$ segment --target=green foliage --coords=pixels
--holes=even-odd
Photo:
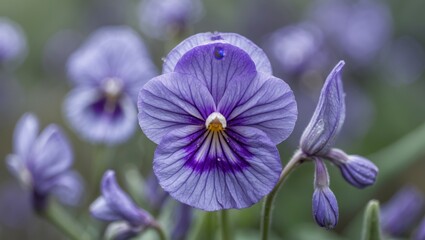
[[[368,204],[365,211],[363,225],[362,240],[381,240],[382,238],[381,234],[380,221],[380,215],[379,202],[375,200],[371,200]]]

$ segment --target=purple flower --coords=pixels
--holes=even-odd
[[[107,234],[114,236],[114,239],[128,239],[128,238],[136,235],[152,224],[154,220],[148,212],[138,207],[120,187],[116,182],[115,173],[114,171],[109,170],[105,172],[102,180],[101,189],[102,196],[98,197],[90,206],[90,211],[92,216],[100,220],[111,222],[113,222],[113,224],[109,226],[109,230],[107,230]]]
[[[315,174],[313,199],[312,204],[313,211],[313,215],[317,224],[327,229],[331,229],[335,227],[338,221],[338,215],[339,217],[338,208],[338,204],[335,196],[329,187],[329,177],[325,163],[321,159],[317,158],[314,162],[315,162]]]
[[[21,59],[26,52],[26,39],[24,34],[20,26],[14,22],[7,18],[0,17],[0,66],[7,62],[17,61],[21,60]]]
[[[14,150],[13,154],[8,155],[6,160],[9,170],[21,183],[32,191],[34,207],[38,210],[42,210],[45,206],[47,197],[51,194],[55,195],[64,203],[70,205],[74,205],[78,203],[82,193],[82,182],[78,174],[70,169],[73,161],[73,154],[69,143],[65,136],[59,127],[55,125],[50,125],[39,135],[39,126],[38,121],[34,115],[30,114],[26,114],[18,121],[14,134]]]
[[[381,207],[381,225],[384,233],[396,237],[402,235],[407,229],[411,227],[414,222],[420,217],[421,211],[424,207],[424,194],[417,189],[413,187],[404,187],[395,194],[386,204]]]
[[[142,31],[147,35],[154,38],[162,39],[183,33],[188,28],[190,24],[195,22],[200,19],[203,11],[203,7],[200,0],[163,0],[159,1],[155,0],[142,0],[140,6],[140,23]]]
[[[257,202],[272,190],[278,180],[282,167],[276,145],[286,139],[292,131],[297,117],[297,109],[293,94],[288,85],[282,80],[272,76],[269,62],[263,51],[247,39],[233,33],[202,33],[187,39],[170,52],[165,60],[163,74],[149,81],[140,91],[138,104],[139,112],[139,124],[146,135],[158,145],[154,158],[153,166],[160,185],[174,198],[190,206],[210,211],[233,208],[245,208]]]
[[[155,75],[155,67],[149,58],[145,47],[135,32],[127,27],[106,27],[95,32],[85,44],[70,57],[67,67],[70,77],[76,85],[75,89],[70,92],[65,101],[64,112],[71,126],[84,138],[91,142],[96,143],[116,144],[127,140],[135,130],[137,115],[135,104],[138,92],[147,80]]]
[[[270,36],[269,43],[272,53],[282,69],[286,73],[297,73],[305,69],[310,68],[312,64],[318,62],[318,58],[323,58],[323,53],[321,52],[323,43],[322,31],[312,24],[308,23],[303,23],[301,24],[291,25],[283,28],[276,31]]]

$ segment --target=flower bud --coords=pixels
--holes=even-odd
[[[307,127],[304,131],[301,138],[300,144],[302,151],[308,155],[325,155],[334,144],[336,138],[343,124],[345,117],[345,104],[344,99],[345,95],[343,89],[341,77],[341,72],[344,65],[344,61],[340,61],[331,72],[327,78],[321,91],[318,104],[312,117]]]
[[[332,162],[336,164],[339,168],[345,180],[352,185],[358,188],[364,188],[371,185],[375,183],[378,172],[377,166],[369,160],[363,157],[356,155],[347,155],[342,151],[338,149],[332,149],[328,155]]]
[[[312,203],[313,211],[313,215],[318,225],[327,229],[331,229],[335,227],[338,221],[338,204],[335,196],[329,187],[319,187],[315,189],[313,196],[313,205]]]
[[[329,187],[329,176],[325,165],[322,159],[316,158],[315,161],[315,178],[314,183],[315,189],[313,195],[313,199],[312,203],[313,213],[315,220],[321,227],[325,227],[327,229],[331,229],[335,227],[338,221],[338,206],[337,201],[335,196]]]

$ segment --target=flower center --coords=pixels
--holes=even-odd
[[[216,132],[224,130],[226,128],[227,124],[225,117],[220,113],[218,112],[212,112],[208,117],[205,122],[205,125],[208,130]]]
[[[122,91],[123,86],[120,80],[116,78],[109,78],[104,82],[103,89],[107,98],[111,100],[114,100],[118,98]]]

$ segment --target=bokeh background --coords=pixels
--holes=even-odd
[[[346,61],[343,77],[346,93],[347,113],[345,125],[336,145],[347,152],[367,156],[379,166],[381,171],[376,185],[363,190],[356,189],[344,181],[337,168],[329,166],[332,187],[340,205],[340,220],[335,230],[327,231],[316,226],[311,211],[311,199],[313,191],[313,164],[307,163],[293,173],[280,192],[274,209],[273,234],[276,239],[359,239],[360,230],[359,221],[368,200],[374,198],[384,203],[403,186],[412,185],[425,193],[425,111],[424,107],[425,97],[425,1],[419,0],[402,1],[352,0],[337,1],[277,0],[202,0],[202,9],[197,18],[176,35],[159,38],[142,30],[140,2],[135,0],[0,0],[0,17],[7,17],[21,26],[27,41],[27,50],[20,60],[0,69],[0,156],[4,158],[12,151],[12,135],[17,120],[26,112],[34,112],[39,118],[43,128],[50,123],[57,123],[65,129],[75,152],[75,167],[85,179],[86,193],[80,206],[71,210],[76,217],[84,218],[98,186],[91,179],[98,160],[93,154],[100,147],[85,142],[69,128],[63,114],[62,106],[64,98],[71,87],[66,74],[66,62],[69,55],[94,31],[102,26],[127,25],[140,33],[159,71],[161,71],[161,58],[182,39],[194,33],[212,31],[239,33],[262,47],[272,62],[274,75],[284,79],[294,91],[298,103],[299,115],[295,130],[288,140],[279,145],[282,162],[286,162],[297,148],[298,141],[314,110],[322,84],[330,70],[341,58]],[[28,195],[11,176],[3,163],[0,168],[0,239],[65,239],[58,231],[32,213]],[[129,141],[113,148],[114,155],[106,167],[116,169],[123,187],[134,193],[142,192],[143,185],[139,178],[147,178],[151,172],[151,163],[155,145],[138,130]],[[231,211],[231,226],[240,239],[255,239],[259,229],[261,203],[251,208]],[[407,239],[416,226],[412,225],[402,236]],[[196,211],[194,223],[202,213]]]

